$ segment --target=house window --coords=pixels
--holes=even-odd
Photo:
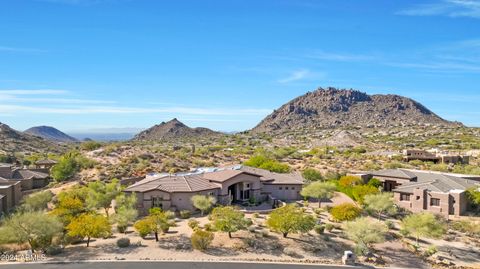
[[[282,190],[282,187],[279,187],[279,190]]]
[[[401,193],[400,196],[400,201],[410,201],[410,194]]]
[[[210,192],[209,191],[208,196],[214,196],[214,192]]]
[[[295,190],[295,187],[291,187],[292,190]]]
[[[288,190],[290,188],[286,187],[285,186],[285,190]]]
[[[433,206],[440,206],[440,199],[436,198],[431,198],[430,201],[430,205]]]
[[[161,197],[152,197],[152,208],[161,208],[161,209],[163,208],[162,199]]]
[[[420,196],[416,196],[416,200],[420,200]]]

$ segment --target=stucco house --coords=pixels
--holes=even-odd
[[[49,173],[43,169],[27,169],[15,167],[13,164],[0,164],[0,178],[13,182],[20,182],[21,184],[22,191],[26,191],[37,188],[41,188],[45,186],[49,183],[50,177]]]
[[[386,170],[376,171],[367,173],[367,178],[377,178],[382,182],[384,191],[392,191],[397,205],[414,212],[428,211],[446,216],[453,215],[459,216],[464,214],[468,210],[469,204],[466,191],[470,188],[475,187],[480,188],[480,176],[445,173],[430,171],[425,171],[405,169],[390,169]]]
[[[191,202],[191,197],[195,195],[210,195],[217,198],[218,203],[225,205],[235,203],[241,203],[249,201],[253,201],[260,202],[268,199],[273,200],[294,200],[301,199],[300,192],[304,182],[302,176],[296,173],[286,174],[273,173],[266,170],[239,165],[219,168],[201,169],[188,173],[171,175],[165,174],[150,176],[126,188],[125,192],[137,195],[138,208],[143,214],[147,213],[150,208],[157,207],[174,211],[181,210],[195,210]]]

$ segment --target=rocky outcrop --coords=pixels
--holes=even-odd
[[[176,139],[189,138],[205,138],[213,136],[217,136],[221,135],[221,133],[213,131],[207,128],[197,127],[199,128],[190,128],[175,118],[167,122],[163,122],[148,129],[141,132],[134,137],[133,140],[142,141],[172,140]]]
[[[285,132],[295,130],[314,129],[325,129],[345,127],[376,127],[385,128],[399,126],[421,126],[436,125],[453,127],[462,125],[461,123],[448,121],[441,118],[421,104],[409,98],[397,95],[371,95],[355,90],[328,88],[320,88],[302,96],[295,98],[270,114],[250,131],[254,133],[269,132]]]

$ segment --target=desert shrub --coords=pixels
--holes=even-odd
[[[297,249],[290,247],[286,247],[285,249],[284,247],[283,253],[287,255],[292,257],[296,257],[299,256],[298,251]]]
[[[121,248],[125,248],[130,246],[130,239],[128,238],[121,238],[116,241],[117,246]]]
[[[430,246],[425,250],[424,255],[428,257],[433,255],[437,253],[438,251],[437,247],[433,245]]]
[[[312,168],[306,168],[302,173],[302,175],[306,180],[310,182],[322,180],[324,179],[323,176],[320,171],[317,170]]]
[[[357,185],[353,187],[352,188],[352,195],[355,201],[360,202],[358,203],[363,204],[364,200],[364,198],[366,195],[370,195],[379,193],[379,191],[376,187],[368,185]]]
[[[454,230],[464,233],[471,236],[480,236],[480,226],[475,224],[474,222],[466,220],[457,220],[459,221],[455,221],[451,222],[450,227]]]
[[[152,223],[150,220],[146,219],[144,219],[137,221],[134,225],[134,227],[137,231],[139,233],[140,237],[144,238],[149,234],[152,232]]]
[[[190,218],[191,214],[192,213],[188,210],[181,210],[180,212],[180,216],[182,219],[186,219]]]
[[[191,239],[192,247],[197,250],[204,251],[209,248],[214,238],[214,234],[211,232],[203,230],[197,230],[192,234]]]
[[[329,223],[328,222],[325,226],[325,228],[328,232],[332,232],[335,227],[333,224]]]
[[[315,232],[318,234],[323,234],[325,230],[326,227],[323,225],[316,225],[314,228]]]
[[[94,141],[86,141],[88,142],[84,142],[81,144],[81,148],[84,150],[90,151],[95,150],[101,147],[102,145],[101,143]]]
[[[378,187],[382,186],[382,182],[376,178],[373,178],[369,180],[367,184],[367,185],[372,186],[376,188],[380,188]]]
[[[337,206],[331,207],[333,208],[329,211],[335,221],[349,221],[359,217],[362,211],[360,208],[353,204],[349,203],[344,203]]]
[[[290,172],[291,168],[288,164],[281,163],[264,155],[255,155],[245,162],[244,165],[263,169],[268,170],[272,172],[282,173],[286,173]]]
[[[188,222],[188,226],[193,230],[194,230],[199,227],[199,221],[194,219],[190,219]]]
[[[342,176],[339,180],[338,184],[342,187],[350,187],[363,184],[363,182],[362,178],[355,176],[348,175],[346,176]]]
[[[50,246],[45,249],[45,254],[49,256],[53,256],[61,254],[63,252],[63,248],[59,246]]]
[[[389,228],[387,229],[393,229],[395,227],[394,222],[393,222],[389,220],[385,221],[385,225]]]
[[[413,214],[408,216],[403,219],[401,224],[404,234],[415,236],[416,244],[415,244],[418,248],[418,242],[421,236],[432,238],[439,238],[445,233],[446,229],[446,224],[444,220],[430,212],[424,212]]]
[[[212,231],[216,231],[215,230],[211,223],[208,223],[204,225],[204,229],[207,231],[214,232]]]

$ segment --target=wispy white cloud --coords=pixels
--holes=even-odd
[[[442,0],[442,1],[433,3],[423,4],[418,4],[409,8],[397,12],[398,15],[417,16],[440,16],[457,17],[461,17],[480,18],[480,0]]]
[[[183,107],[148,108],[136,107],[108,106],[85,106],[63,107],[49,107],[39,106],[17,105],[0,105],[0,113],[14,113],[23,112],[49,114],[66,114],[70,115],[91,114],[139,114],[160,113],[164,113],[182,115],[199,115],[222,116],[245,115],[264,115],[271,113],[272,109],[233,109],[225,108],[219,109]]]
[[[308,78],[312,78],[314,75],[314,73],[307,69],[300,69],[292,72],[287,76],[278,80],[277,82],[280,83],[284,84],[298,81],[303,80]]]
[[[0,52],[15,52],[28,53],[32,53],[45,52],[45,50],[38,49],[32,48],[13,47],[8,46],[0,46]]]
[[[327,52],[319,50],[306,54],[305,57],[307,58],[319,60],[336,61],[344,62],[348,62],[367,61],[375,59],[375,57],[371,55],[357,54],[351,54],[332,52]]]
[[[12,90],[0,90],[0,94],[11,95],[57,95],[64,94],[68,93],[68,91],[62,90],[48,89],[28,90],[19,89],[16,89]]]

